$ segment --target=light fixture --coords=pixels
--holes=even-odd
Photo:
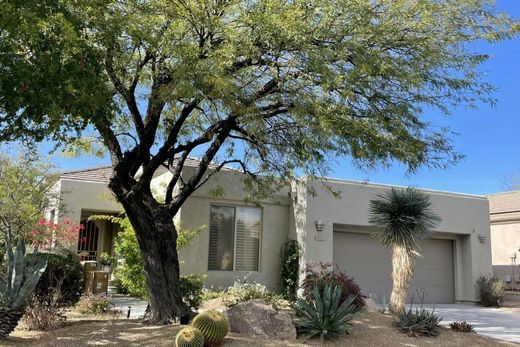
[[[316,220],[315,223],[316,228],[318,232],[322,232],[324,230],[325,224],[320,220]]]
[[[486,239],[486,236],[484,235],[478,234],[478,236],[477,236],[480,243],[485,243]]]

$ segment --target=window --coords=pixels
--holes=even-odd
[[[222,206],[212,206],[210,214],[210,230],[209,245],[208,270],[235,271],[258,271],[259,267],[259,255],[261,231],[261,209],[257,208]]]

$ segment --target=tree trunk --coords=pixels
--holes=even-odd
[[[0,340],[7,339],[8,335],[15,329],[23,315],[26,307],[15,308],[17,309],[11,309],[7,307],[0,307]]]
[[[151,197],[129,195],[121,202],[134,229],[142,253],[144,270],[149,292],[149,307],[145,316],[145,322],[151,324],[168,324],[190,313],[189,308],[183,303],[180,288],[180,277],[179,262],[176,244],[177,238],[177,232],[173,220],[174,215],[164,207],[152,201]]]
[[[414,258],[410,252],[404,246],[398,245],[393,245],[392,264],[392,276],[393,286],[390,299],[389,310],[394,317],[394,319],[399,319],[405,313],[405,305],[407,294],[411,280],[413,276]]]

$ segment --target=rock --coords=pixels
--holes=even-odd
[[[364,310],[365,310],[372,313],[374,312],[378,312],[379,310],[379,308],[372,299],[368,298],[365,299],[365,303]]]
[[[230,308],[225,312],[228,318],[230,324],[230,328],[232,332],[242,333],[252,337],[267,337],[285,340],[296,340],[296,329],[292,321],[291,315],[287,312],[279,312],[274,309],[262,299],[255,299],[240,303]]]

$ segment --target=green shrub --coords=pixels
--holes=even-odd
[[[474,325],[469,323],[465,321],[461,321],[459,322],[453,322],[449,324],[450,327],[452,331],[468,333],[474,332]]]
[[[291,302],[296,300],[296,292],[298,284],[299,266],[300,253],[301,253],[299,245],[296,240],[290,240],[285,243],[282,259],[281,265],[281,274],[282,296],[287,300],[291,301]]]
[[[34,295],[37,300],[49,302],[52,300],[52,296],[51,289],[56,289],[59,285],[60,295],[58,304],[63,307],[67,307],[72,306],[78,302],[83,294],[84,288],[84,278],[83,269],[76,254],[63,250],[61,254],[54,254],[50,253],[46,256],[48,260],[46,270],[42,275],[35,290]]]
[[[256,282],[249,282],[247,276],[245,278],[236,282],[233,286],[228,288],[224,293],[223,298],[224,304],[229,307],[245,301],[256,299],[262,299],[272,306],[276,309],[283,305],[283,300],[282,296],[269,291],[266,286],[263,285]]]
[[[350,333],[352,325],[351,321],[355,318],[357,309],[354,304],[355,296],[350,296],[340,304],[342,291],[341,287],[337,286],[332,289],[327,283],[321,292],[317,285],[314,287],[312,299],[308,299],[301,297],[298,298],[294,305],[296,316],[294,320],[298,333],[306,335],[307,338],[312,338],[319,337],[321,341],[337,338],[345,333]]]
[[[83,314],[91,314],[95,315],[107,313],[113,310],[114,306],[112,302],[110,297],[105,297],[93,295],[89,295],[81,297],[75,307],[77,311]]]
[[[365,304],[359,285],[355,282],[353,278],[348,276],[337,268],[330,270],[330,264],[318,263],[320,264],[307,264],[306,276],[302,284],[302,288],[304,291],[303,295],[309,300],[311,300],[314,294],[313,289],[317,285],[319,290],[322,291],[327,284],[331,287],[338,287],[342,289],[340,300],[340,304],[352,295],[355,298],[353,303],[359,311]]]
[[[505,290],[503,281],[501,279],[493,277],[494,278],[488,278],[481,276],[483,277],[478,278],[476,282],[478,289],[479,296],[479,300],[482,306],[487,307],[499,307],[504,295]]]
[[[33,294],[28,302],[24,317],[24,321],[29,330],[51,330],[56,329],[65,318],[65,308],[73,305],[78,302],[83,292],[83,270],[79,262],[77,255],[69,251],[62,250],[60,254],[47,254],[47,266],[39,281]]]
[[[426,336],[430,337],[437,336],[440,332],[439,323],[443,320],[433,311],[429,311],[423,308],[413,311],[411,306],[410,309],[404,313],[396,324],[401,332],[406,333],[410,336]]]
[[[106,266],[113,266],[117,265],[117,259],[114,257],[110,256],[107,252],[104,252],[100,254],[100,261],[101,265]]]
[[[205,280],[206,276],[200,275],[189,274],[187,275],[180,275],[180,287],[183,299],[183,300],[191,309],[196,310],[199,308],[202,302],[202,293]]]
[[[217,346],[221,344],[227,334],[229,330],[229,324],[227,319],[225,315],[215,310],[208,310],[197,315],[192,322],[192,326],[200,330],[204,336],[206,345],[211,346]]]

